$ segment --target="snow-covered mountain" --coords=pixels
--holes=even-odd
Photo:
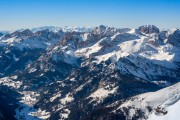
[[[46,26],[42,27],[32,28],[31,31],[34,32],[40,31],[44,30],[49,29],[50,31],[57,32],[60,30],[64,31],[65,32],[74,32],[72,31],[77,32],[90,32],[94,29],[91,27],[68,27],[70,26],[60,27],[49,26]]]
[[[124,120],[133,118],[136,119],[140,118],[144,119],[156,116],[147,111],[147,109],[155,109],[160,103],[153,95],[162,94],[161,92],[149,93],[144,92],[153,92],[168,86],[175,84],[173,87],[179,89],[179,84],[176,83],[180,82],[180,29],[159,30],[155,25],[149,25],[141,26],[137,29],[121,28],[115,28],[102,25],[94,28],[84,27],[67,27],[63,28],[55,27],[44,27],[15,31],[10,33],[4,34],[0,37],[0,87],[3,91],[1,100],[9,97],[10,101],[0,102],[6,108],[12,107],[11,112],[11,116],[6,113],[6,109],[0,107],[1,116],[10,116],[11,119],[70,119],[75,120],[84,119],[105,119],[105,115],[109,119],[115,118]],[[131,96],[137,96],[143,93],[142,98],[146,106],[146,102],[158,102],[146,109],[144,107],[134,106],[140,98],[133,102],[130,98],[135,99]],[[15,94],[7,97],[7,93]],[[170,98],[164,97],[162,102]],[[116,110],[117,114],[113,113],[112,110]],[[93,113],[98,114],[92,118]],[[165,88],[165,91],[170,90],[170,88]],[[129,104],[128,108],[123,106]],[[173,91],[168,94],[173,95]],[[167,110],[172,108],[167,106]],[[137,108],[139,112],[134,111]],[[131,117],[128,113],[133,114]],[[121,108],[123,109],[118,109],[117,106]],[[145,114],[140,113],[145,111]],[[147,95],[152,97],[146,97]]]

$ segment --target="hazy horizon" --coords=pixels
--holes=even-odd
[[[180,18],[179,14],[180,8],[180,0],[148,0],[150,1],[142,0],[105,0],[101,1],[95,0],[1,0],[0,3],[1,4],[0,11],[1,16],[0,23],[0,30],[13,30],[20,29],[33,28],[45,26],[54,26],[58,27],[69,26],[75,27],[76,26],[88,26],[92,27],[102,25],[124,28],[124,27],[129,28],[136,28],[142,25],[148,25],[146,24],[154,25],[160,28],[166,28],[164,29],[173,28],[180,28]]]
[[[13,32],[17,30],[22,30],[31,29],[29,30],[42,27],[57,27],[61,28],[68,27],[78,27],[76,28],[81,27],[94,28],[99,26],[101,25],[96,25],[98,26],[42,26],[28,27],[23,28],[11,29],[0,29],[0,32],[4,33],[9,32]],[[144,24],[141,25],[136,27],[123,27],[109,26],[105,25],[103,26],[118,28],[124,28],[135,29],[140,27],[141,26],[146,25]],[[164,28],[159,27],[155,25],[157,27],[161,30],[176,29],[180,29],[179,27]]]

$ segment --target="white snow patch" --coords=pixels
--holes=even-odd
[[[102,46],[99,46],[99,42],[94,45],[93,46],[80,49],[78,49],[75,53],[75,55],[81,57],[82,56],[86,56],[88,58],[90,54],[97,52],[101,49]]]
[[[29,106],[33,106],[37,101],[39,96],[41,95],[36,92],[30,91],[24,91],[19,93],[23,94],[21,95],[25,95],[21,98],[21,101],[19,101]]]
[[[94,100],[97,101],[98,103],[102,100],[105,100],[103,99],[107,97],[111,94],[113,94],[117,91],[118,87],[116,87],[111,90],[103,88],[100,88],[90,95],[88,98],[93,98],[93,102]]]
[[[14,61],[19,61],[19,57],[18,59],[15,54],[12,53]]]
[[[19,108],[16,109],[16,118],[19,120],[45,120],[49,118],[50,116],[50,112],[46,112],[45,110],[41,110],[40,108],[37,110],[33,108],[33,105],[37,102],[40,95],[41,94],[31,91],[24,91],[19,93],[23,95],[23,98],[22,96],[21,100],[19,104],[20,105]]]
[[[167,113],[166,115],[157,115],[154,113],[149,116],[148,120],[179,120],[180,110],[179,111],[180,105],[180,100],[178,101],[172,105],[167,108],[166,107]]]
[[[49,118],[50,116],[50,112],[46,112],[45,110],[38,109],[38,111],[34,112],[32,112],[28,113],[28,114],[39,118],[45,120]]]
[[[5,78],[1,78],[0,81],[0,85],[4,85],[15,88],[16,89],[20,88],[20,87],[22,84],[23,83],[19,81],[15,81],[8,77],[3,77]],[[15,77],[15,76],[14,75],[14,77]]]
[[[70,113],[70,110],[66,109],[64,109],[62,113],[61,111],[60,117],[61,115],[61,119],[59,120],[62,120],[67,119]]]
[[[75,78],[71,78],[70,81],[76,81]]]
[[[59,93],[54,94],[56,95],[52,95],[54,96],[50,98],[50,101],[53,102],[56,98],[61,97],[61,94]]]
[[[72,95],[69,94],[71,93],[68,93],[65,98],[64,98],[60,100],[61,104],[66,105],[68,103],[72,102],[74,99]]]
[[[34,68],[31,68],[29,71],[29,73],[32,73],[36,71],[38,69]]]

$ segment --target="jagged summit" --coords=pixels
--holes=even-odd
[[[94,29],[94,33],[97,34],[102,34],[106,31],[107,27],[103,25],[98,26],[100,27],[95,27]]]
[[[140,26],[139,29],[142,33],[149,34],[155,33],[159,33],[160,31],[156,26],[152,25],[143,25],[145,26]]]
[[[24,29],[21,33],[25,36],[32,36],[33,34],[33,32],[31,30],[27,29],[25,31]]]

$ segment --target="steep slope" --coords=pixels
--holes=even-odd
[[[108,105],[106,109],[109,108],[114,108],[109,111],[108,114],[122,114],[129,120],[133,119],[137,119],[160,120],[170,120],[168,119],[178,120],[178,116],[180,112],[179,112],[178,108],[180,107],[179,100],[180,102],[180,83],[178,83],[176,84],[171,86],[160,90],[159,91],[141,94],[121,101],[117,101],[111,105]]]
[[[173,98],[169,100],[168,99],[167,103],[164,103],[169,105],[171,105],[165,108],[166,109],[165,113],[168,113],[162,116],[157,114],[156,116],[156,113],[153,113],[153,114],[149,116],[149,120],[170,120],[168,119],[178,120],[179,118],[178,117],[180,113],[179,110],[180,105],[180,101],[178,100],[177,102],[173,100],[175,99]],[[175,102],[177,103],[173,103],[174,102]]]
[[[0,37],[3,36],[3,33],[0,32]]]

